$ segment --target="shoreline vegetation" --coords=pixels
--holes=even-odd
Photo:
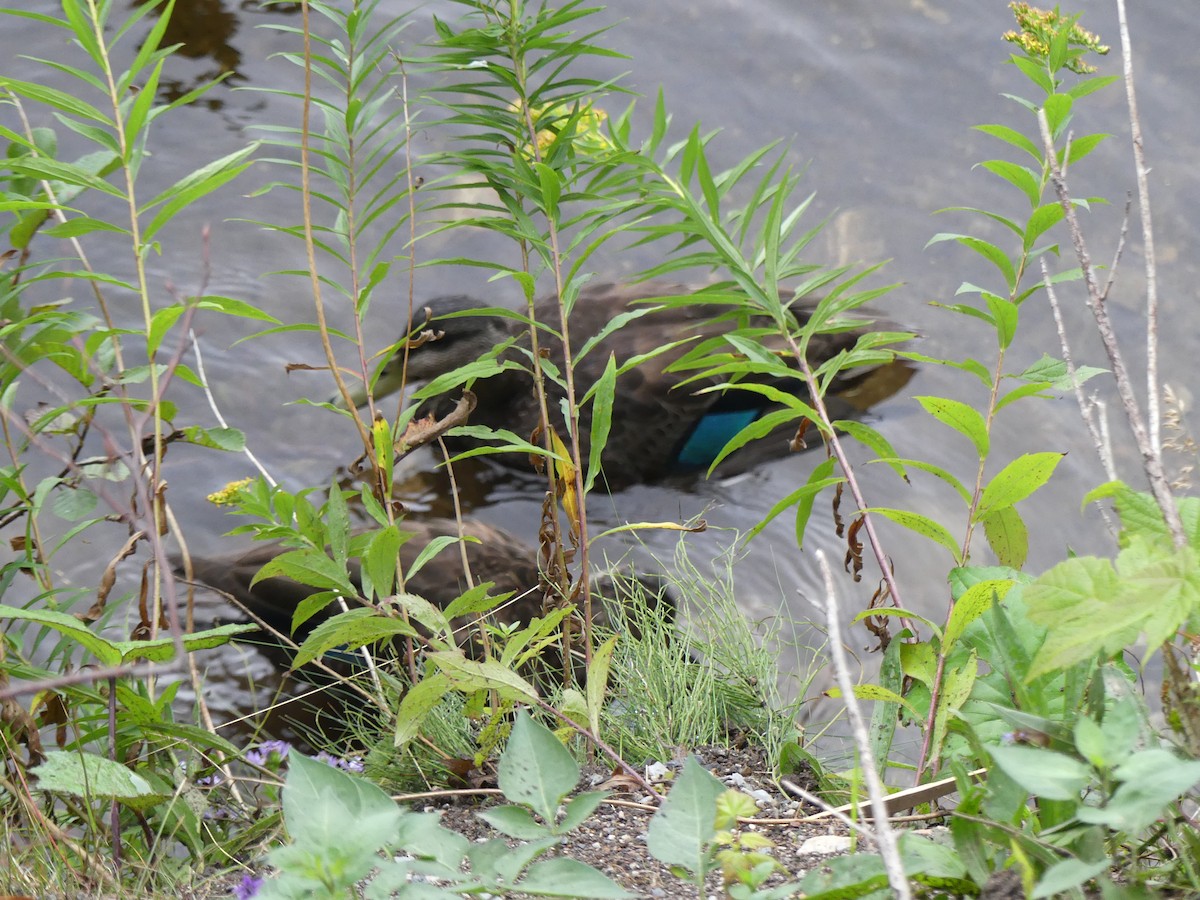
[[[1174,395],[1157,383],[1158,303],[1150,200],[1124,0],[1118,0],[1123,79],[1095,72],[1109,49],[1071,14],[1014,1],[1007,91],[1023,126],[966,123],[993,139],[998,157],[978,164],[1009,191],[1004,209],[955,206],[929,244],[954,244],[988,269],[939,306],[972,354],[940,359],[891,319],[881,265],[828,266],[809,258],[819,232],[784,148],[772,142],[724,171],[711,162],[712,122],[679,128],[660,94],[643,134],[628,91],[580,71],[619,59],[592,9],[577,1],[455,0],[421,37],[374,0],[303,0],[270,26],[288,40],[295,81],[268,90],[296,102],[301,121],[257,123],[257,138],[148,195],[139,182],[163,120],[209,91],[169,89],[174,1],[63,0],[59,13],[0,10],[68,37],[71,56],[51,62],[11,58],[0,75],[4,248],[0,277],[0,407],[8,462],[0,465],[9,556],[1,571],[0,733],[5,741],[0,891],[15,897],[630,897],[1191,897],[1200,893],[1195,787],[1200,781],[1200,721],[1193,637],[1200,629],[1200,505],[1164,458],[1196,455]],[[604,567],[588,509],[614,485],[662,476],[675,464],[733,462],[781,434],[816,461],[737,546],[787,515],[800,548],[813,510],[830,511],[853,579],[879,583],[867,609],[845,608],[826,552],[812,553],[823,587],[813,669],[781,673],[777,649],[802,628],[782,611],[765,632],[741,611],[728,578],[737,549],[714,566],[689,547],[704,522],[625,521],[617,532],[678,531],[678,551],[665,573]],[[264,437],[225,426],[190,328],[196,316],[233,316],[246,338],[316,333],[335,398],[306,401],[359,441],[360,455],[325,485],[285,488],[251,451]],[[146,271],[166,227],[193,204],[232,189],[249,166],[272,167],[263,210],[299,209],[298,219],[254,223],[301,249],[306,266],[283,274],[312,295],[312,321],[286,326],[241,297],[155,290]],[[1019,506],[1051,480],[1064,453],[1040,446],[1006,459],[992,447],[999,421],[1057,395],[1075,396],[1108,476],[1080,500],[1101,508],[1113,540],[1107,556],[1067,556],[1040,574],[1025,570],[1031,541],[1044,540]],[[266,643],[325,711],[294,743],[258,733],[244,745],[222,736],[208,709],[197,654],[238,641]],[[260,474],[213,495],[236,535],[261,543],[254,576],[233,558],[205,561],[206,581],[226,583],[238,622],[210,626],[197,615],[195,567],[167,489],[163,461],[182,448],[246,456]],[[976,465],[953,472],[894,447],[842,390],[873,370],[909,373],[922,365],[954,369],[974,400],[913,396],[932,434],[971,445]],[[1075,111],[1125,86],[1139,189],[1117,249],[1089,245],[1086,221],[1105,201],[1073,193],[1073,176],[1108,135],[1077,133]],[[543,498],[535,542],[464,519],[459,492],[474,463],[528,459],[528,496]],[[1102,369],[1078,358],[1060,325],[1060,356],[1010,371],[1027,303],[1057,305],[1085,297],[1105,352]],[[938,622],[916,612],[880,522],[911,530],[947,554],[946,616]],[[421,273],[445,265],[477,267],[520,288],[519,309],[424,310]],[[1147,382],[1132,379],[1107,311],[1109,290],[1136,243],[1145,269]],[[953,521],[871,502],[850,445],[906,482],[932,479],[962,500]],[[404,508],[397,464],[421,446],[436,452],[455,516],[423,522]],[[662,262],[625,280],[629,297],[598,318],[593,262],[608,246],[655,248]],[[75,588],[57,572],[55,556],[116,528],[124,546]],[[509,248],[495,258],[428,258],[426,238],[483,229]],[[408,328],[383,354],[370,355],[381,297],[408,293]],[[825,728],[810,710],[822,682],[853,745],[849,759],[822,757]],[[858,678],[846,654],[849,627],[870,632],[878,673]],[[812,857],[796,837],[806,825],[838,833],[830,856]],[[1125,425],[1103,419],[1090,380],[1115,387]],[[211,402],[219,427],[186,422],[182,391]],[[1119,471],[1111,441],[1135,445],[1142,471]],[[630,447],[637,435],[668,434],[662,459]],[[1150,663],[1163,670],[1160,699],[1139,678]],[[450,137],[422,156],[417,138],[427,131]],[[132,591],[117,576],[121,562],[141,567]],[[351,329],[329,327],[334,307],[353,312]],[[920,737],[909,759],[898,748],[902,728]],[[48,64],[71,89],[37,80]],[[907,373],[867,393],[904,388]]]

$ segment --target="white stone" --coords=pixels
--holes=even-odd
[[[852,838],[847,835],[821,835],[806,839],[797,852],[801,854],[828,855],[848,852],[852,844]]]

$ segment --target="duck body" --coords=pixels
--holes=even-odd
[[[601,460],[604,480],[612,490],[708,467],[731,437],[775,406],[764,396],[746,390],[704,391],[720,382],[718,377],[692,378],[692,372],[671,370],[696,344],[720,338],[734,327],[729,320],[714,319],[713,306],[703,303],[675,303],[654,308],[654,300],[692,296],[697,290],[683,285],[659,283],[634,285],[608,283],[585,286],[581,291],[569,318],[571,342],[576,354],[618,316],[642,309],[644,313],[606,334],[576,360],[574,379],[578,398],[604,375],[611,357],[619,368],[634,359],[646,357],[616,378],[611,427]],[[539,429],[542,420],[532,378],[529,328],[523,320],[492,315],[440,317],[480,308],[479,302],[467,297],[438,297],[427,304],[443,337],[409,351],[407,381],[428,381],[475,360],[498,345],[507,345],[497,360],[508,368],[470,385],[478,401],[468,424],[508,430],[527,440]],[[862,329],[815,335],[808,348],[814,366],[855,345]],[[558,381],[548,378],[545,383],[551,423],[565,443],[569,432],[563,419],[566,391]],[[379,397],[399,387],[402,362],[399,355],[383,368],[374,393]],[[556,329],[560,321],[557,298],[549,295],[535,302],[536,319]],[[562,342],[548,334],[539,341],[544,358],[560,373],[563,365]],[[593,403],[580,407],[580,450],[585,461],[589,457]],[[450,392],[428,400],[421,412],[441,417],[450,411],[459,394]],[[854,388],[871,370],[858,370],[833,380],[831,395]],[[481,446],[478,437],[449,435],[446,441],[458,453]],[[791,394],[806,390],[800,379],[758,379]],[[792,308],[802,323],[807,320],[816,302],[800,300]],[[504,465],[525,466],[526,455],[507,452],[496,457]],[[788,444],[785,436],[777,441],[777,456]],[[766,319],[749,323],[765,327]],[[676,345],[656,353],[665,344]]]
[[[270,630],[301,643],[315,627],[341,610],[335,602],[302,624],[293,635],[293,619],[298,606],[321,589],[277,575],[254,582],[263,566],[291,548],[278,541],[264,542],[227,555],[191,558],[193,581],[217,591]],[[492,620],[501,624],[524,624],[544,613],[535,549],[504,530],[477,520],[464,521],[464,534],[477,539],[464,544],[475,583],[492,582],[491,594],[513,593],[513,597],[489,615]],[[469,589],[458,546],[447,546],[405,582],[405,590],[443,609]],[[451,519],[403,520],[401,529],[412,534],[399,550],[402,567],[407,571],[430,542],[439,537],[458,537],[458,523]],[[614,602],[618,592],[611,577],[601,574],[592,578],[593,592],[605,598],[594,606],[594,621],[603,626],[610,624],[605,605]],[[261,644],[272,658],[290,664],[290,654],[280,640],[269,633],[249,638]],[[640,576],[643,592],[652,606],[661,601],[671,604],[658,578]],[[474,617],[464,616],[450,622],[457,632],[472,626]],[[350,562],[351,581],[358,587],[362,582],[358,559]],[[183,575],[181,560],[174,559],[177,574]]]

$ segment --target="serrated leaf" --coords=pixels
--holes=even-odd
[[[496,689],[502,696],[524,703],[536,703],[539,694],[531,684],[511,670],[493,661],[479,662],[467,659],[461,651],[439,651],[429,655],[428,659],[450,678],[453,684],[461,690]]]

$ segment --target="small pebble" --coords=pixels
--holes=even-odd
[[[801,854],[813,854],[828,855],[847,852],[852,844],[851,836],[839,835],[819,835],[808,839],[802,845],[797,852]]]

